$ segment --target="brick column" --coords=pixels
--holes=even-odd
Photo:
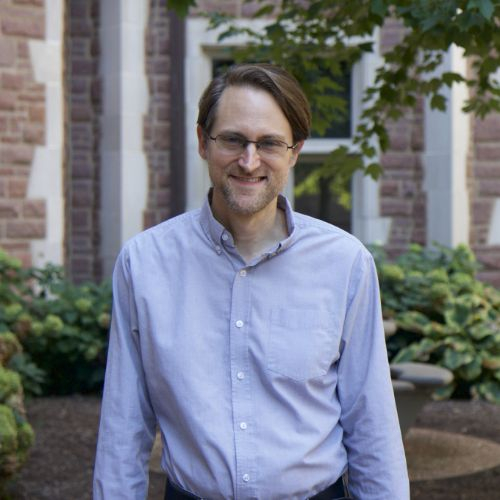
[[[165,2],[158,0],[151,0],[150,3],[146,37],[146,70],[149,87],[149,96],[148,111],[144,118],[144,150],[147,157],[149,178],[147,207],[144,213],[144,228],[157,224],[171,215],[171,198],[172,200],[170,161],[170,116],[171,100],[178,97],[170,95],[170,69],[171,65],[170,50],[170,24]]]
[[[398,254],[406,250],[410,243],[414,242],[422,244],[426,244],[426,215],[425,211],[426,199],[423,189],[423,172],[421,158],[424,140],[423,135],[423,103],[419,102],[415,108],[408,110],[405,116],[396,122],[387,123],[390,139],[390,146],[381,159],[384,170],[380,183],[380,200],[381,214],[392,219],[390,235],[386,243],[386,247],[390,254]],[[397,21],[390,19],[383,26],[381,37],[381,49],[384,53],[400,41],[404,34],[404,27]]]
[[[66,209],[66,238],[65,252],[68,273],[75,282],[100,279],[101,274],[99,255],[100,230],[99,223],[100,191],[100,129],[101,95],[99,69],[99,31],[100,21],[98,0],[66,0],[65,64],[66,102],[66,177],[65,181]]]
[[[471,220],[471,244],[479,260],[485,266],[479,277],[500,288],[500,113],[488,115],[484,120],[478,118],[473,121],[474,147],[474,155],[472,161],[471,201],[472,209]]]

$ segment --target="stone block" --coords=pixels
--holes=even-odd
[[[16,90],[22,88],[24,83],[24,77],[22,74],[12,73],[3,73],[1,77],[1,88],[8,90]]]
[[[478,198],[472,204],[472,216],[474,224],[488,224],[491,218],[492,208],[493,210],[493,204],[492,200]]]
[[[500,144],[492,143],[477,143],[475,147],[475,155],[477,160],[493,161],[497,161],[500,157]],[[500,167],[497,165],[498,170],[500,171]]]
[[[38,125],[34,125],[26,124],[23,131],[23,139],[25,143],[32,144],[38,144],[40,145],[45,143],[45,134],[44,128]]]
[[[475,141],[496,141],[500,140],[500,114],[492,114],[482,119],[477,119],[475,122]]]
[[[165,125],[158,125],[154,126],[153,131],[153,148],[158,149],[168,149],[170,146],[170,123]]]
[[[45,218],[46,214],[46,204],[45,200],[25,200],[23,203],[23,207],[22,211],[24,218],[37,219],[41,219]]]
[[[34,150],[33,147],[17,144],[18,145],[0,146],[0,163],[4,164],[27,165],[31,164],[32,159]]]
[[[46,234],[45,223],[38,221],[34,222],[30,221],[13,221],[7,223],[6,230],[6,234],[7,238],[20,239],[37,239],[44,238]]]
[[[27,178],[14,178],[8,180],[8,192],[10,198],[25,198],[27,191]]]
[[[16,108],[16,96],[15,92],[2,90],[0,93],[0,111],[14,111]]]
[[[476,164],[473,170],[475,179],[500,179],[500,163],[496,162],[497,163],[490,163],[486,164],[484,163],[480,163]],[[500,159],[500,148],[499,150],[499,155],[496,160]]]
[[[36,12],[29,13],[25,10],[12,10],[2,19],[1,24],[2,32],[7,35],[31,38],[36,38],[40,39],[44,37],[44,17],[42,11],[38,16]]]
[[[491,196],[500,197],[500,179],[489,179],[491,180],[480,181],[479,186],[480,184],[480,191],[481,195],[487,196]]]
[[[71,215],[71,221],[72,225],[76,228],[83,229],[89,229],[91,225],[91,215],[89,210],[79,210],[73,209]]]
[[[383,216],[397,216],[395,215],[404,216],[408,216],[412,215],[412,202],[396,199],[381,199],[381,211]]]
[[[16,60],[16,46],[15,41],[3,38],[0,38],[0,66],[12,67]]]
[[[21,205],[19,201],[8,199],[0,199],[0,219],[17,219],[21,214]]]
[[[28,112],[29,116],[29,120],[33,122],[44,123],[45,121],[45,107],[42,105],[31,105]]]
[[[398,170],[408,172],[416,168],[418,168],[419,164],[417,160],[417,155],[410,153],[388,152],[381,155],[381,163],[385,171],[386,170]]]

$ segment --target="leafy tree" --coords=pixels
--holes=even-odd
[[[491,111],[500,111],[500,83],[495,75],[500,65],[500,0],[306,0],[245,0],[245,3],[261,4],[252,17],[269,21],[262,32],[237,26],[232,17],[221,11],[209,15],[212,27],[223,27],[220,40],[246,33],[250,45],[234,54],[238,60],[271,61],[286,67],[301,83],[311,103],[314,117],[313,129],[322,135],[332,121],[346,115],[346,103],[339,95],[339,80],[346,64],[351,66],[365,54],[374,51],[373,33],[390,18],[400,21],[406,29],[402,40],[382,55],[382,64],[377,70],[374,84],[366,90],[364,98],[365,107],[354,136],[355,154],[343,146],[332,152],[321,167],[312,172],[298,188],[302,192],[313,192],[320,181],[328,182],[334,193],[342,194],[353,172],[358,169],[376,179],[381,173],[381,167],[376,160],[379,147],[383,151],[389,147],[388,121],[400,118],[423,96],[428,97],[431,108],[444,110],[447,102],[442,90],[456,84],[467,85],[471,91],[463,110],[483,117]],[[446,50],[454,45],[463,49],[471,64],[470,76],[452,72],[438,72]],[[183,16],[196,0],[171,0],[167,4]]]

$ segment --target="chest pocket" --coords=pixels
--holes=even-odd
[[[298,381],[302,381],[325,375],[335,359],[338,352],[340,335],[337,328],[332,314],[324,310],[306,309],[300,309],[292,310],[279,308],[271,311],[269,334],[267,346],[267,369]]]

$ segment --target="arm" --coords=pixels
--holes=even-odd
[[[348,308],[345,320],[342,338],[344,347],[339,363],[338,395],[341,406],[341,424],[344,430],[344,444],[348,454],[349,489],[355,499],[369,500],[384,499],[405,500],[409,499],[409,488],[405,456],[403,447],[391,380],[384,335],[378,281],[375,266],[370,254],[363,250],[353,266]]]
[[[109,346],[94,474],[94,500],[143,500],[147,497],[148,479],[148,461],[154,438],[156,421],[150,402],[145,380],[140,351],[137,315],[133,295],[133,284],[130,277],[129,264],[125,248],[118,257],[113,276],[113,304]]]

